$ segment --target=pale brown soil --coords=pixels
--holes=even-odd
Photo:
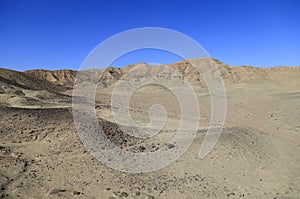
[[[201,116],[199,128],[195,140],[187,152],[179,159],[169,166],[155,172],[134,174],[121,172],[105,166],[88,153],[80,140],[74,125],[71,106],[70,88],[75,72],[48,73],[30,71],[30,77],[13,71],[6,72],[2,68],[0,85],[0,198],[7,198],[199,198],[300,198],[300,127],[299,123],[300,115],[300,80],[299,69],[252,69],[248,67],[238,68],[224,66],[226,79],[225,83],[227,104],[227,112],[224,130],[216,146],[203,160],[197,157],[210,119],[210,97],[205,87],[197,88]],[[165,127],[158,136],[146,140],[125,135],[114,121],[110,106],[112,86],[117,79],[106,77],[106,85],[98,86],[96,108],[99,119],[108,138],[121,148],[134,152],[150,152],[168,144],[170,139],[176,132],[180,117],[178,102],[170,92],[152,85],[141,88],[132,97],[130,103],[130,111],[134,120],[141,125],[149,122],[148,110],[151,104],[159,103],[164,105],[170,116]],[[118,72],[126,73],[129,67]]]

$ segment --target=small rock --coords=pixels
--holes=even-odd
[[[81,193],[82,192],[74,191],[73,190],[73,195],[80,195]]]
[[[119,196],[122,197],[128,197],[128,193],[126,192],[121,192]]]
[[[134,194],[137,196],[140,196],[141,193],[138,191]]]
[[[173,144],[169,143],[168,145],[167,143],[167,148],[170,149],[174,148],[176,146]]]

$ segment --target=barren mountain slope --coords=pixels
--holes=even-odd
[[[94,68],[93,72],[99,79],[98,81],[105,86],[109,86],[113,84],[121,78],[128,78],[132,77],[139,78],[174,78],[172,79],[180,78],[196,82],[203,86],[205,85],[203,78],[194,66],[201,65],[204,71],[210,68],[210,64],[216,65],[224,81],[228,84],[260,80],[280,80],[286,78],[296,78],[300,76],[300,67],[286,67],[264,68],[258,68],[247,66],[229,66],[215,59],[206,58],[204,59],[196,59],[186,60],[166,65],[162,65],[152,66],[145,63],[139,63],[126,66],[122,68],[107,67],[103,72]],[[53,89],[53,85],[70,89],[74,84],[75,78],[76,80],[77,71],[69,70],[57,70],[53,71],[45,70],[30,70],[23,72],[19,72],[3,69],[1,69],[0,78],[3,78],[7,80],[12,79],[23,86],[27,85],[32,89]],[[80,74],[86,77],[87,81],[89,79],[87,71],[81,71]],[[37,79],[42,80],[37,86],[38,83]],[[51,82],[50,86],[47,82]]]
[[[25,74],[27,73],[15,71],[7,69],[0,68],[0,81],[7,84],[26,89],[35,90],[47,90],[51,92],[61,92],[65,90],[66,89],[61,86],[57,86],[46,80],[36,78],[36,77]]]
[[[29,76],[37,78],[41,80],[46,80],[57,85],[58,85],[69,88],[73,87],[74,82],[77,74],[77,72],[72,70],[56,70],[52,71],[46,70],[28,70],[28,71],[23,72]]]

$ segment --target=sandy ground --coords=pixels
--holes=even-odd
[[[16,92],[17,88],[6,86],[0,95],[1,102],[0,113],[0,197],[5,198],[148,198],[285,198],[300,198],[300,134],[299,113],[300,101],[299,78],[277,81],[252,81],[226,85],[227,98],[227,112],[226,121],[223,132],[215,148],[203,160],[197,156],[208,125],[210,116],[210,97],[206,89],[197,90],[201,115],[199,129],[192,145],[182,157],[169,166],[155,172],[134,174],[121,172],[110,168],[101,163],[89,154],[81,142],[74,126],[73,121],[70,96],[50,93],[45,91],[34,91],[23,89]],[[104,129],[109,138],[116,144],[124,149],[136,152],[157,150],[156,148],[167,144],[179,122],[180,114],[178,102],[171,93],[163,89],[149,86],[138,91],[132,97],[130,103],[130,110],[132,117],[137,123],[146,124],[149,120],[148,109],[152,104],[159,103],[164,105],[169,115],[166,125],[158,137],[145,141],[122,134],[121,130],[115,125],[110,106],[110,89],[99,88],[97,95],[97,115],[104,124]]]

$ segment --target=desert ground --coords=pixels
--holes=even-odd
[[[255,68],[248,66],[229,66],[217,60],[209,60],[217,65],[224,81],[227,108],[225,124],[221,136],[213,150],[203,160],[197,156],[210,120],[211,112],[211,97],[200,74],[196,73],[186,60],[169,65],[180,72],[183,77],[199,86],[195,88],[201,114],[198,131],[190,148],[174,163],[162,169],[153,172],[137,173],[122,172],[109,167],[95,159],[86,149],[80,139],[74,124],[72,112],[72,89],[78,71],[64,70],[53,71],[37,70],[19,72],[0,68],[0,198],[154,198],[279,198],[295,199],[300,197],[300,110],[300,67]],[[123,78],[129,82],[133,81],[125,77],[136,64],[120,68],[108,67],[102,71],[95,69],[93,73],[99,80],[96,95],[96,110],[99,121],[103,124],[103,129],[108,138],[122,149],[135,152],[150,152],[168,144],[180,122],[180,108],[176,97],[168,90],[158,85],[150,84],[139,88],[130,99],[129,109],[133,119],[140,124],[146,124],[150,121],[148,111],[151,104],[162,104],[169,115],[164,127],[159,134],[149,139],[135,138],[124,133],[116,123],[112,114],[111,95],[118,81]],[[162,66],[156,67],[140,63],[136,65],[146,65],[146,74],[149,78],[173,79],[172,73],[160,73]],[[87,75],[84,80],[88,81],[92,78]],[[135,77],[144,78],[140,73]],[[121,99],[123,93],[117,93]]]

